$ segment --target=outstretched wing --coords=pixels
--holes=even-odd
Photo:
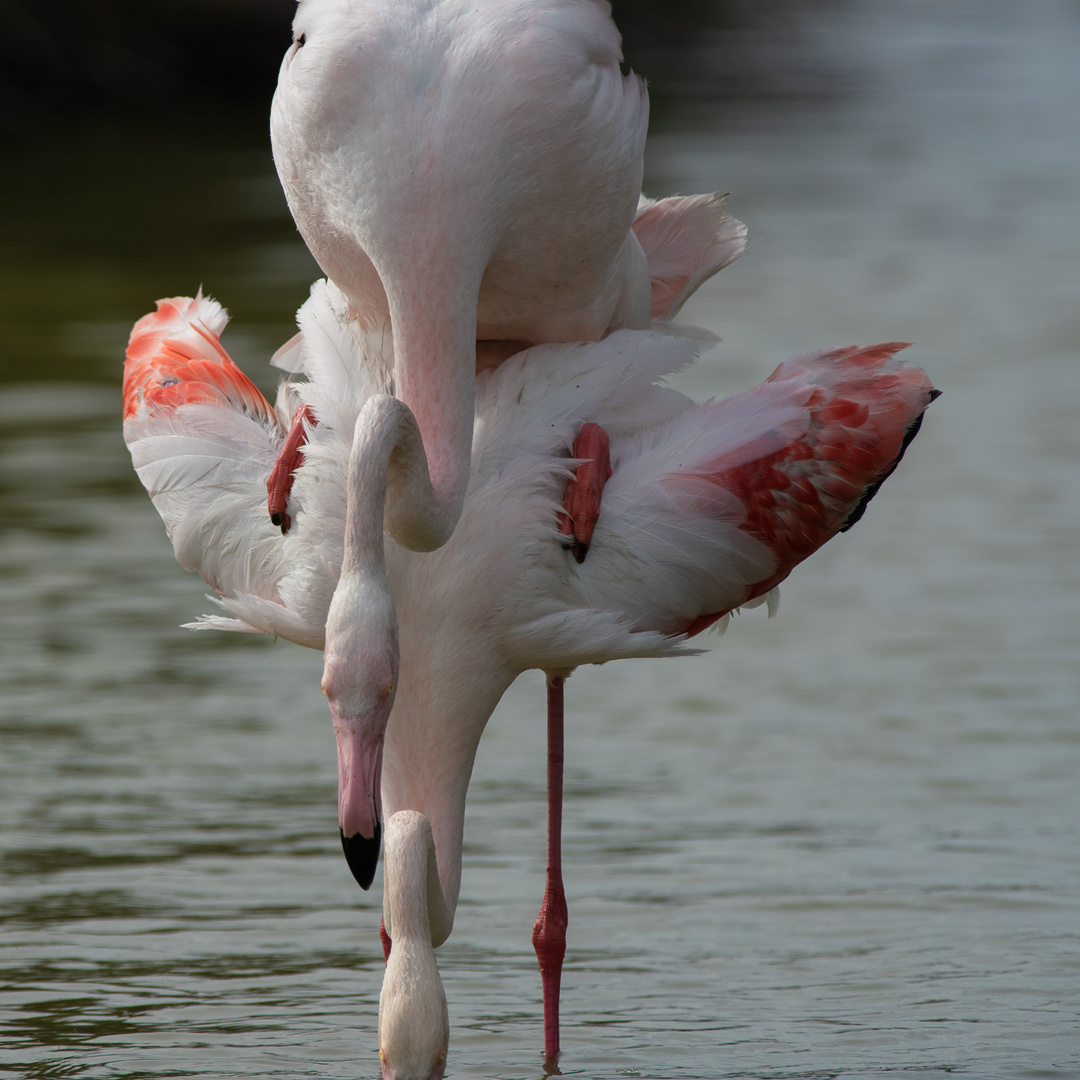
[[[593,545],[580,573],[590,592],[610,608],[639,612],[642,628],[694,635],[738,607],[767,596],[802,561],[837,533],[854,524],[917,432],[923,412],[937,394],[921,369],[903,367],[894,357],[901,343],[837,349],[788,360],[755,389],[718,403],[690,408],[673,420],[612,446],[613,474],[605,489]]]
[[[229,318],[220,304],[200,294],[196,297],[159,300],[156,311],[141,318],[133,328],[126,356],[123,392],[124,436],[138,474],[163,520],[180,566],[196,572],[223,597],[245,593],[275,599],[283,546],[266,513],[266,482],[287,431],[276,411],[228,356],[218,340]]]

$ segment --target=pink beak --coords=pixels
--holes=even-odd
[[[339,820],[343,849],[352,874],[360,886],[366,890],[372,884],[378,859],[381,836],[381,796],[380,791],[384,733],[372,734],[370,724],[342,719],[335,715],[334,719],[339,769]]]

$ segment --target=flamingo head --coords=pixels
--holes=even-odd
[[[380,995],[378,1031],[383,1080],[440,1080],[444,1076],[449,1038],[449,1020],[445,993],[438,969],[432,941],[444,940],[449,928],[432,829],[428,819],[417,811],[394,812],[387,823],[384,880],[384,906],[393,937]]]
[[[442,1080],[445,1072],[449,1038],[449,1021],[444,990],[433,962],[429,969],[412,973],[421,979],[432,975],[434,983],[421,982],[409,993],[405,988],[387,987],[387,979],[380,997],[379,1036],[380,1046],[379,1053],[383,1080]],[[401,1000],[395,1004],[387,1005],[396,998]]]
[[[382,134],[387,67],[382,57],[396,53],[382,36],[393,32],[393,19],[353,0],[301,0],[294,20],[292,45],[283,58],[271,110],[271,141],[276,168],[297,228],[323,271],[343,290],[365,321],[385,313],[385,293],[370,258],[371,226],[365,208],[373,196],[373,185],[381,178],[408,171],[408,165],[392,171],[380,167],[387,150]]]
[[[352,874],[363,889],[371,887],[379,855],[382,816],[380,788],[384,735],[393,704],[398,678],[398,650],[396,620],[389,594],[383,589],[366,586],[353,575],[343,575],[332,601],[326,627],[323,688],[328,700],[336,736],[339,778],[339,820],[343,849]]]

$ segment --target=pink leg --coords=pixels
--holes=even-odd
[[[533,930],[532,940],[538,958],[542,979],[544,1011],[545,1072],[549,1075],[556,1073],[559,1050],[559,1003],[562,966],[565,953],[568,912],[562,881],[561,856],[561,838],[564,748],[563,743],[563,677],[548,677],[548,751],[547,870],[545,891],[541,908]]]
[[[310,407],[305,405],[296,409],[288,435],[267,482],[268,510],[272,524],[280,527],[283,534],[288,532],[292,522],[286,508],[293,481],[293,475],[301,460],[300,450],[306,441],[304,421],[313,426],[318,422]]]
[[[572,550],[578,563],[582,563],[587,555],[598,516],[603,488],[612,473],[609,449],[609,438],[605,430],[597,423],[585,423],[572,448],[572,457],[583,459],[577,468],[575,477],[568,482],[559,519],[559,531],[570,540],[563,545]]]

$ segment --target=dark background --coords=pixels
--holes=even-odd
[[[293,314],[320,271],[298,239],[269,157],[268,115],[279,66],[290,41],[295,0],[49,0],[42,2],[0,0],[0,206],[0,384],[40,379],[114,383],[130,324],[158,297],[193,294],[201,285],[227,303],[235,321],[229,339],[236,360],[263,371],[266,356],[294,332]],[[618,0],[613,7],[629,66],[649,79],[652,133],[684,128],[715,131],[750,110],[766,111],[780,100],[797,109],[831,95],[851,93],[859,69],[856,57],[839,69],[805,44],[811,15],[849,0],[692,0],[675,6],[643,0]]]
[[[142,113],[162,110],[171,119],[210,108],[249,109],[264,116],[288,40],[295,0],[55,0],[33,3],[4,0],[0,7],[3,36],[0,45],[0,121],[9,136],[38,137],[43,119],[51,123],[102,113]],[[613,14],[623,34],[627,63],[649,79],[655,112],[666,113],[672,98],[714,100],[728,93],[769,95],[814,92],[813,75],[798,62],[799,10],[815,6],[814,0],[689,0],[676,4],[659,4],[649,0],[615,0]]]

